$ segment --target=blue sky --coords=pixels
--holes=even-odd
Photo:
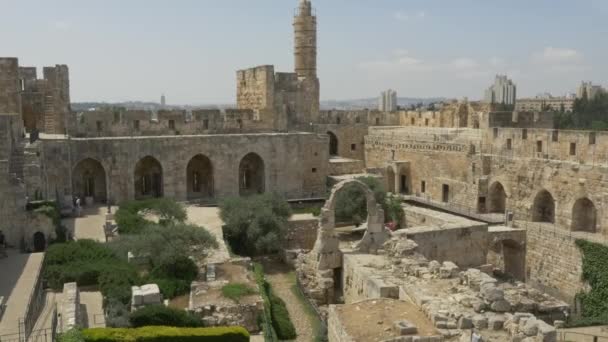
[[[547,91],[560,95],[573,90],[582,79],[605,85],[608,81],[608,0],[335,0],[313,0],[319,19],[319,71],[322,99],[345,99],[377,96],[385,88],[397,89],[399,96],[422,97],[440,96],[480,98],[496,73],[506,73],[516,82],[520,96],[531,96]],[[19,57],[21,66],[67,64],[70,68],[72,101],[88,101],[157,100],[164,91],[170,104],[229,103],[235,101],[235,70],[263,64],[274,64],[277,71],[291,71],[293,67],[292,15],[298,0],[104,0],[18,0],[0,0],[0,56]]]

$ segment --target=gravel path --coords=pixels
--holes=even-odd
[[[290,270],[287,266],[274,262],[265,262],[264,268],[268,282],[272,285],[273,291],[281,298],[285,301],[288,310],[292,321],[296,329],[297,335],[296,342],[308,342],[313,341],[312,323],[301,302],[292,291],[294,283],[293,277],[290,274]]]

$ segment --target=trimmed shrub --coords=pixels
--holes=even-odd
[[[162,326],[155,326],[153,327],[143,327],[135,329],[126,329],[122,328],[116,329],[106,328],[84,329],[83,334],[86,342],[223,342],[227,341],[234,342],[248,342],[250,335],[243,327],[223,327],[201,328],[181,328]]]
[[[268,291],[271,304],[271,313],[273,326],[276,332],[278,337],[283,340],[288,340],[295,339],[297,335],[295,328],[290,318],[290,316],[285,303],[281,298],[275,295],[271,288],[270,284],[267,284]]]
[[[133,327],[154,326],[194,327],[202,327],[202,322],[200,318],[184,310],[167,307],[163,305],[154,305],[152,306],[146,306],[130,314],[129,321]]]
[[[77,329],[72,329],[68,331],[57,336],[57,342],[85,342],[84,337],[81,332]]]

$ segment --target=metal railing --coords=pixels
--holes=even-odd
[[[565,331],[561,330],[563,331],[558,331],[558,341],[579,342],[608,342],[608,336],[603,335],[598,335],[586,333],[570,331]]]

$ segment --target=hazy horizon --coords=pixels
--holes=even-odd
[[[317,10],[319,25],[319,73],[322,100],[342,100],[370,98],[389,88],[395,89],[401,97],[426,98],[435,97],[480,99],[496,74],[507,74],[518,85],[518,97],[528,97],[545,92],[561,95],[573,91],[583,79],[606,85],[608,78],[608,47],[601,43],[608,31],[608,1],[598,0],[568,1],[564,0],[514,1],[507,3],[494,3],[476,0],[448,1],[360,0],[312,0]],[[18,2],[5,2],[4,7],[12,10],[0,12],[0,40],[4,43],[0,56],[19,57],[21,66],[37,66],[40,78],[43,65],[67,64],[70,69],[72,102],[116,102],[135,101],[158,102],[162,93],[166,95],[168,104],[235,104],[236,70],[267,64],[275,65],[275,71],[293,71],[293,47],[292,18],[297,1],[268,0],[257,2],[243,0],[121,1],[114,0],[81,2],[72,0],[46,1],[25,0]]]

